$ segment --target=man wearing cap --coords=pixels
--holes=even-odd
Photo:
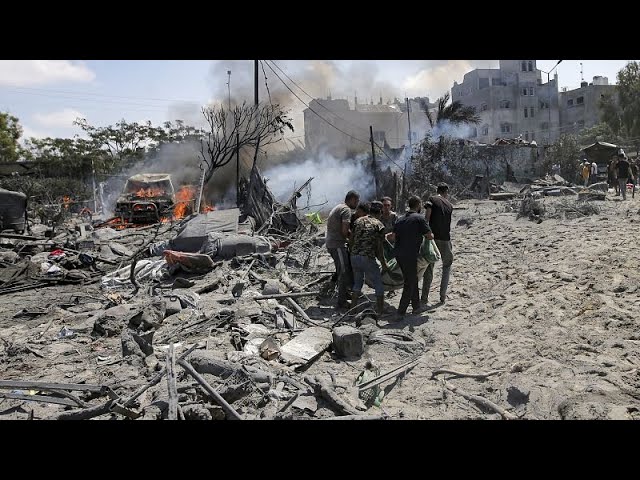
[[[365,276],[374,286],[376,298],[376,310],[379,315],[383,315],[384,303],[384,287],[380,269],[376,262],[376,258],[380,261],[383,271],[388,269],[383,252],[384,226],[380,219],[383,207],[382,202],[374,201],[369,204],[368,214],[357,219],[354,224],[351,242],[351,263],[353,270],[354,281],[352,292],[352,306],[356,305],[364,284]]]
[[[440,304],[445,303],[450,274],[451,267],[453,260],[452,246],[450,236],[450,226],[453,207],[448,198],[448,184],[442,183],[437,186],[437,195],[431,196],[425,204],[425,218],[428,222],[433,233],[436,244],[441,253],[442,267],[442,275],[440,287]],[[434,264],[429,264],[423,276],[422,294],[421,299],[422,303],[427,304],[430,289],[433,277]]]
[[[629,178],[630,170],[630,165],[628,161],[624,152],[618,154],[617,171],[617,176],[620,190],[622,193],[623,200],[626,200],[626,186]]]

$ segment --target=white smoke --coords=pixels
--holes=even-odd
[[[365,153],[353,159],[339,160],[328,154],[320,154],[317,158],[308,157],[302,162],[279,165],[271,168],[264,172],[264,177],[268,179],[268,186],[279,201],[284,202],[290,198],[294,190],[298,188],[311,177],[313,177],[310,187],[310,198],[304,190],[302,196],[297,202],[297,206],[301,208],[307,205],[313,206],[309,211],[329,211],[337,204],[343,202],[346,194],[349,190],[355,190],[359,192],[362,200],[371,200],[375,194],[373,178],[366,161],[368,157]]]
[[[431,133],[433,139],[438,139],[442,136],[446,136],[454,138],[469,138],[472,132],[474,127],[468,124],[463,124],[455,125],[450,122],[446,120],[440,122],[436,124]]]

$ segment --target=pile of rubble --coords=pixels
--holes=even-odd
[[[45,307],[26,307],[14,314],[10,328],[0,329],[0,364],[0,397],[15,418],[87,419],[100,417],[157,419],[348,418],[386,418],[382,410],[367,413],[371,407],[379,407],[386,392],[415,365],[427,342],[404,331],[378,329],[376,316],[366,302],[341,315],[334,307],[333,263],[324,246],[324,236],[315,225],[296,216],[295,209],[273,203],[267,207],[262,202],[259,215],[249,217],[237,209],[214,211],[185,218],[181,221],[122,231],[88,225],[75,218],[51,238],[15,235],[2,239],[0,295],[39,288],[39,295],[50,300]],[[397,352],[402,361],[384,373],[370,360],[346,381],[319,367],[315,375],[307,372],[322,357],[337,361],[362,359],[367,345],[383,345]],[[67,283],[78,285],[75,293],[48,293]],[[259,187],[248,188],[249,196],[258,195]]]

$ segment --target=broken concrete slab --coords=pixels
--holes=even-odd
[[[313,414],[318,410],[318,405],[316,397],[313,395],[301,395],[292,403],[291,408],[297,409],[301,411],[307,411]]]
[[[112,252],[118,256],[128,257],[132,257],[134,253],[134,252],[129,249],[123,245],[119,243],[115,242],[109,242],[108,245]]]
[[[363,334],[358,329],[351,326],[344,325],[335,328],[332,333],[334,351],[339,356],[348,358],[361,356],[364,351],[364,345]]]
[[[290,363],[306,363],[314,359],[328,349],[332,342],[332,331],[323,327],[310,327],[305,330],[299,335],[291,340],[281,347],[282,359]]]

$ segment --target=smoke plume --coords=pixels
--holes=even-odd
[[[375,193],[373,178],[367,163],[368,155],[364,154],[352,159],[343,160],[335,158],[328,154],[320,154],[317,158],[307,157],[295,163],[279,165],[271,168],[263,172],[264,177],[268,179],[268,185],[278,200],[284,202],[288,200],[294,191],[311,177],[313,177],[310,187],[310,194],[303,190],[302,197],[296,202],[299,208],[310,206],[309,211],[329,211],[337,204],[343,202],[346,193],[350,190],[357,190],[364,201],[372,200]]]

